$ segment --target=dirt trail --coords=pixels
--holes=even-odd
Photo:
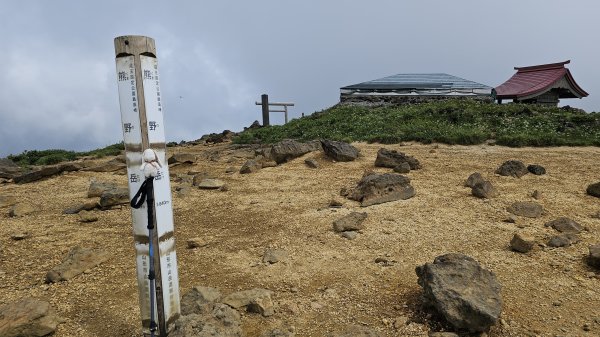
[[[373,166],[379,145],[358,143],[362,156],[355,162],[333,162],[320,153],[311,153],[283,165],[263,169],[254,174],[224,173],[228,166],[240,167],[246,159],[232,157],[226,145],[179,147],[173,151],[194,153],[205,159],[208,152],[220,151],[219,159],[198,161],[196,165],[172,167],[171,173],[206,172],[225,181],[230,189],[225,192],[193,189],[186,195],[173,194],[181,293],[197,285],[217,287],[223,293],[259,287],[273,290],[276,314],[268,319],[255,314],[242,313],[243,328],[249,337],[282,325],[295,327],[296,336],[324,336],[349,324],[364,324],[386,336],[426,336],[428,327],[417,305],[420,291],[414,268],[450,251],[470,255],[496,274],[501,284],[504,304],[502,323],[492,328],[488,336],[600,336],[600,275],[583,262],[590,244],[600,242],[600,220],[590,216],[600,210],[600,200],[586,195],[586,186],[600,180],[599,147],[526,148],[515,149],[496,146],[458,146],[413,144],[384,146],[416,157],[424,168],[408,174],[416,191],[415,198],[362,208],[355,201],[345,200],[342,209],[327,208],[330,199],[339,197],[340,188],[354,185],[366,170],[390,172]],[[0,305],[28,296],[48,300],[67,321],[59,326],[56,336],[116,336],[139,336],[140,327],[129,208],[95,211],[100,221],[87,224],[78,222],[78,215],[63,215],[61,211],[78,202],[88,201],[86,194],[91,178],[127,185],[125,174],[74,172],[31,184],[1,184],[0,195],[13,195],[21,202],[29,202],[40,207],[36,214],[19,218],[8,218],[8,207],[0,209]],[[530,254],[510,252],[508,245],[515,231],[526,231],[545,243],[553,232],[542,224],[563,215],[571,218],[590,230],[581,234],[581,242],[566,248],[551,249],[538,247]],[[65,283],[44,285],[44,275],[76,245],[109,249],[114,255],[109,261]],[[532,191],[542,191],[545,214],[539,219],[519,218],[516,224],[503,222],[509,216],[505,208],[515,201],[533,201]],[[355,240],[346,240],[332,231],[332,221],[352,211],[367,211],[366,227]],[[494,170],[509,158],[542,165],[549,172],[541,177],[529,174],[519,179],[494,175]],[[497,188],[500,196],[489,200],[473,198],[463,185],[466,178],[477,170]],[[265,266],[260,260],[268,247],[282,248],[289,253],[288,261]],[[191,250],[184,247],[187,239],[200,236],[210,242],[208,246]],[[394,319],[403,316],[418,322],[405,327],[394,328]],[[11,241],[10,232],[30,231],[30,239]],[[307,157],[315,157],[321,168],[311,170],[303,162]],[[373,262],[379,256],[395,262],[386,267]],[[171,182],[173,190],[188,183]]]

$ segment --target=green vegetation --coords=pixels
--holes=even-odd
[[[92,156],[97,158],[101,158],[107,156],[111,156],[118,155],[124,148],[123,141],[103,148],[85,152],[77,152],[57,149],[45,150],[38,150],[24,151],[23,153],[16,155],[10,155],[6,157],[21,166],[40,165],[49,165],[56,164],[61,162],[70,161],[83,157]]]
[[[371,107],[339,105],[300,119],[295,119],[285,125],[246,130],[233,140],[238,143],[273,143],[287,138],[300,140],[325,139],[348,141],[361,141],[387,143],[397,143],[403,141],[416,141],[424,143],[441,142],[439,143],[470,145],[483,143],[488,140],[494,140],[496,144],[515,147],[528,146],[600,146],[600,113],[588,113],[575,109],[519,104],[490,104],[467,100],[451,100],[446,101],[401,106]]]

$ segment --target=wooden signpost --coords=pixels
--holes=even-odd
[[[138,208],[132,208],[133,232],[135,244],[137,275],[140,309],[144,335],[167,337],[170,325],[180,316],[179,290],[171,193],[167,161],[163,115],[163,108],[156,54],[155,42],[152,38],[141,36],[121,36],[114,39],[120,106],[128,175],[130,200],[134,198],[146,179],[152,179],[154,199],[149,211],[147,203]],[[154,170],[145,170],[143,164],[153,166]],[[154,154],[148,157],[147,153]]]

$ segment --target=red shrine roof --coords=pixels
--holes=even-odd
[[[564,65],[570,63],[570,59],[564,62],[524,67],[515,67],[516,73],[506,82],[495,88],[497,94],[497,98],[521,98],[543,93],[552,88],[554,84],[564,78],[569,86],[569,88],[560,88],[565,90],[561,90],[561,98],[579,98],[588,96],[588,93],[583,90],[575,81],[570,72]]]

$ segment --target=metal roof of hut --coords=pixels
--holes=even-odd
[[[475,96],[482,95],[491,96],[494,90],[492,87],[447,74],[443,73],[422,73],[418,74],[398,74],[374,80],[347,86],[341,88],[341,94],[346,95],[415,95],[438,96],[448,95],[449,96]]]
[[[517,72],[508,80],[496,88],[497,100],[508,99],[512,99],[516,101],[540,103],[558,103],[558,99],[563,98],[580,98],[588,96],[588,93],[581,88],[575,81],[569,69],[565,68],[565,64],[569,64],[570,60],[556,63],[514,68]]]

